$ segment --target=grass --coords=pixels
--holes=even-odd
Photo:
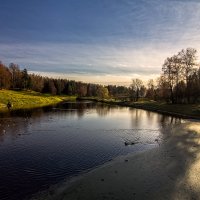
[[[181,117],[192,118],[200,119],[200,104],[168,104],[164,102],[146,101],[142,101],[144,102],[139,102],[129,103],[129,106],[133,107],[140,108],[144,109],[158,112],[163,113],[179,116]]]
[[[48,94],[42,94],[37,92],[31,91],[20,91],[4,90],[0,90],[0,112],[4,112],[8,110],[7,107],[8,100],[9,101],[11,101],[12,105],[12,110],[25,109],[30,109],[35,108],[42,107],[59,103],[65,100],[75,100],[76,97],[74,96],[64,96],[66,95],[59,96],[55,96]]]
[[[60,96],[55,96],[48,94],[42,94],[37,92],[31,91],[20,91],[4,90],[0,90],[0,112],[3,112],[8,111],[7,106],[8,101],[11,101],[12,105],[12,110],[25,109],[31,109],[56,104],[66,100],[74,100],[77,98],[74,96],[68,96],[64,95]],[[124,102],[119,100],[109,99],[103,99],[105,100],[89,97],[91,98],[80,98],[83,99],[87,99],[95,101],[97,101],[105,103],[126,106],[148,110],[166,114],[180,116],[180,117],[200,119],[200,104],[168,104],[164,102],[148,101],[144,101],[134,102],[128,101]]]

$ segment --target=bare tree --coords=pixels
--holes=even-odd
[[[141,88],[143,85],[143,84],[142,80],[135,78],[137,79],[132,79],[132,84],[130,85],[131,91],[132,94],[130,95],[134,97],[135,101],[138,101]]]
[[[158,87],[157,92],[158,95],[160,100],[166,100],[168,102],[170,98],[170,94],[169,85],[168,81],[167,81],[165,76],[163,75],[161,75],[157,80],[157,89]]]
[[[164,74],[165,79],[167,82],[169,87],[170,95],[170,99],[173,104],[174,102],[174,91],[173,91],[175,86],[176,80],[175,82],[174,62],[172,57],[169,58],[169,56],[165,61],[163,65],[162,70]]]
[[[190,85],[189,83],[191,82],[190,79],[191,78],[195,68],[198,64],[197,63],[197,50],[193,48],[187,48],[185,51],[184,49],[179,52],[178,55],[180,58],[183,70],[183,76],[186,83],[186,94],[188,103],[190,103]]]
[[[147,84],[147,88],[146,97],[151,99],[156,100],[157,98],[156,85],[155,87],[154,80],[153,79],[149,79]]]
[[[178,103],[178,95],[179,85],[180,87],[179,83],[181,80],[182,82],[183,77],[183,73],[182,75],[183,70],[180,57],[176,55],[175,55],[171,57],[173,65],[172,66],[172,70],[175,81],[174,96],[174,103]]]
[[[12,77],[12,87],[13,89],[18,88],[21,86],[21,72],[19,66],[16,64],[12,63],[9,65],[9,69],[11,73]]]

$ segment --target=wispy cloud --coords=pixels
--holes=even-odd
[[[200,26],[199,22],[200,16],[200,4],[198,1],[172,0],[167,1],[161,0],[139,1],[126,0],[122,1],[98,1],[94,4],[89,1],[71,1],[68,3],[61,1],[53,5],[49,4],[44,4],[37,0],[33,2],[18,5],[14,4],[4,3],[4,8],[0,15],[0,25],[2,28],[0,34],[0,59],[7,64],[11,62],[17,63],[31,71],[43,72],[47,74],[66,74],[71,77],[81,77],[88,80],[101,77],[101,80],[110,80],[119,79],[120,75],[125,81],[139,75],[144,78],[157,75],[161,72],[161,67],[166,57],[174,54],[183,48],[193,47],[200,51]],[[16,13],[16,6],[21,12]],[[30,6],[32,10],[25,10]]]
[[[161,71],[161,67],[166,57],[175,53],[186,46],[183,43],[176,46],[165,44],[161,44],[154,46],[149,45],[145,47],[135,49],[134,45],[129,44],[121,46],[112,47],[103,45],[70,44],[49,44],[45,43],[43,44],[27,44],[9,45],[5,44],[0,46],[0,50],[2,59],[5,63],[14,62],[19,64],[23,67],[25,67],[32,71],[54,72],[70,74],[104,75],[106,74],[111,75],[127,75],[132,76],[135,74],[144,75],[159,74]],[[196,44],[192,44],[196,46]]]

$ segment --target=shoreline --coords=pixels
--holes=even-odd
[[[99,99],[91,97],[81,97],[58,95],[41,94],[41,93],[30,91],[20,91],[4,90],[0,90],[0,113],[9,113],[10,111],[27,110],[38,108],[46,107],[60,103],[70,100],[75,100],[82,101],[86,100],[103,103],[111,105],[125,106],[131,108],[143,109],[149,111],[155,112],[166,115],[187,119],[195,119],[200,120],[200,104],[169,104],[161,102],[142,102],[120,101],[116,101],[103,99]],[[9,100],[14,105],[9,111],[7,108],[7,104]]]
[[[41,196],[32,198],[32,200],[66,200],[64,199],[71,200],[82,199],[86,200],[101,199],[117,199],[121,200],[130,199],[182,199],[198,199],[200,192],[200,186],[199,182],[200,178],[200,122],[188,122],[174,126],[171,131],[171,136],[163,141],[163,143],[158,147],[142,152],[135,154],[131,154],[117,158],[85,174],[80,178],[74,181],[61,184],[48,191],[44,192]]]
[[[102,164],[86,170],[81,172],[80,174],[70,177],[69,177],[65,180],[54,185],[51,185],[47,190],[41,191],[40,191],[32,196],[30,200],[52,200],[56,199],[63,200],[62,198],[56,196],[64,192],[65,193],[69,191],[74,190],[77,185],[81,181],[94,173],[98,173],[98,171],[103,169],[107,167],[110,167],[120,162],[123,162],[134,156],[139,156],[148,151],[159,148],[159,146],[158,145],[149,149],[145,149],[137,152],[132,152],[125,155],[120,155]],[[58,193],[60,193],[59,194],[55,194]]]
[[[184,104],[173,104],[175,105],[169,104],[163,104],[162,106],[162,103],[158,105],[158,104],[150,102],[136,102],[122,101],[116,102],[118,101],[105,100],[101,100],[94,98],[76,98],[81,101],[88,100],[92,101],[97,102],[105,103],[111,105],[125,106],[127,107],[141,109],[149,111],[156,112],[161,114],[168,115],[181,118],[188,119],[195,119],[200,120],[200,110],[198,114],[199,115],[181,113],[176,111],[169,111],[165,110],[164,106],[166,106],[171,109],[170,106],[177,107],[181,107],[182,111],[184,111],[185,106],[192,106],[192,104],[190,105],[189,103],[188,105]],[[200,105],[199,106],[200,108]]]

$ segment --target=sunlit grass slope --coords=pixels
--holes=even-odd
[[[12,104],[12,109],[16,110],[17,109],[28,109],[46,106],[54,104],[56,104],[65,100],[75,100],[76,97],[66,96],[53,96],[49,94],[42,94],[37,92],[31,91],[20,91],[4,90],[0,90],[0,112],[8,110],[7,108],[7,104],[9,100]]]

